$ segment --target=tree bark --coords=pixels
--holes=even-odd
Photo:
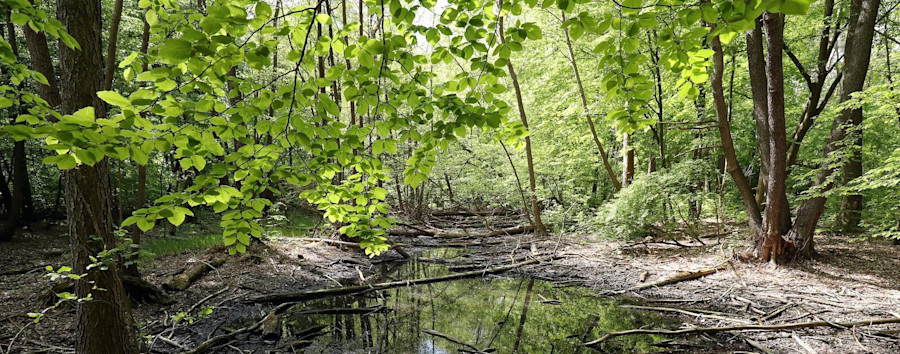
[[[27,168],[27,156],[25,148],[25,141],[17,141],[13,143],[12,166],[12,189],[11,200],[7,207],[9,212],[5,223],[0,228],[0,241],[7,241],[11,240],[19,226],[27,225],[29,221],[27,216],[30,216],[25,212],[27,196],[31,194],[29,193],[30,186]],[[12,48],[13,55],[20,58],[14,24],[10,20],[6,26],[7,32],[5,36],[7,41]],[[17,107],[19,115],[26,113],[24,104]],[[12,117],[10,124],[15,124],[16,117]]]
[[[146,204],[147,170],[146,165],[138,165],[138,173],[136,185],[135,205],[134,206],[135,210],[144,208]],[[144,19],[140,49],[141,53],[146,54],[149,46],[150,26],[148,22]],[[134,254],[126,265],[124,272],[129,275],[136,277],[141,277],[139,268],[137,262],[138,255]],[[133,225],[131,235],[132,244],[139,246],[141,244],[143,232],[137,225]],[[146,60],[142,65],[143,71],[147,70]],[[145,117],[147,113],[142,113]]]
[[[767,120],[769,155],[763,157],[768,159],[767,191],[764,221],[767,234],[761,244],[757,246],[760,259],[764,261],[778,261],[784,252],[784,242],[782,235],[788,232],[790,217],[784,218],[782,213],[788,210],[786,195],[786,152],[787,146],[786,139],[784,103],[783,54],[784,36],[783,15],[766,11],[763,16],[763,23],[765,27],[767,50],[766,66],[767,76],[767,96],[768,109]]]
[[[876,19],[881,0],[855,0],[851,3],[850,26],[845,48],[844,78],[840,98],[841,104],[850,99],[851,95],[862,90],[867,74]],[[787,238],[800,255],[814,255],[813,235],[825,207],[826,197],[820,194],[804,201],[799,209],[793,226]],[[834,153],[840,150],[840,146],[848,135],[850,127],[858,126],[856,122],[862,122],[862,108],[843,110],[834,121],[824,154],[826,163],[832,158]],[[829,191],[835,185],[832,176],[837,170],[824,164],[817,175],[815,183],[816,192],[821,193]],[[854,139],[854,143],[862,142]]]
[[[77,315],[76,334],[76,353],[139,353],[136,331],[118,272],[117,266],[110,266],[104,270],[99,267],[86,268],[92,263],[91,258],[104,248],[111,249],[116,247],[116,238],[113,233],[107,162],[102,160],[93,166],[82,165],[66,172],[66,200],[70,242],[74,261],[73,274],[88,274],[76,283],[76,294],[80,299],[92,295],[93,300],[76,303]],[[103,105],[96,95],[101,86],[102,75],[101,42],[101,2],[97,0],[63,0],[58,2],[57,15],[69,34],[79,43],[81,50],[73,50],[64,45],[60,44],[61,81],[61,114],[70,114],[84,107],[92,106],[98,111],[96,116],[103,116]],[[95,287],[105,291],[94,291]]]
[[[566,41],[567,47],[580,96],[583,111],[589,126],[593,140],[599,152],[605,169],[614,187],[615,191],[619,191],[622,186],[617,177],[608,159],[608,156],[601,142],[598,137],[594,123],[589,111],[585,92],[578,67],[575,55],[573,49],[570,36],[567,28],[563,28]],[[565,22],[565,12],[562,10],[562,21]]]
[[[735,151],[729,122],[727,118],[727,107],[724,95],[723,81],[724,69],[724,56],[720,40],[717,35],[711,42],[711,46],[714,52],[713,63],[712,87],[717,120],[717,126],[726,162],[726,169],[733,179],[738,190],[748,216],[751,231],[755,236],[762,235],[763,230],[760,211],[750,184],[747,179],[737,159]],[[709,25],[714,28],[715,24]]]
[[[536,191],[536,183],[532,151],[532,146],[530,136],[525,136],[525,144],[527,163],[528,167],[532,209],[535,225],[535,234],[540,236],[547,235],[547,230],[541,218],[541,212],[539,204],[537,200]],[[523,126],[527,129],[529,128],[527,118],[524,107],[521,91],[513,65],[511,60],[507,60],[507,67],[515,93],[519,113]],[[503,17],[501,16],[499,20],[500,37],[501,43],[506,44],[504,33]]]
[[[623,144],[622,148],[623,150],[622,156],[623,161],[623,171],[622,182],[624,186],[630,185],[634,177],[634,162],[635,164],[634,150],[630,141],[631,134],[627,133],[623,133]]]

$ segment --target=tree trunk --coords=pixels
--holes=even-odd
[[[111,249],[116,247],[116,238],[112,231],[112,222],[107,163],[104,159],[93,166],[82,165],[66,172],[66,200],[71,249],[74,261],[74,274],[88,274],[76,283],[76,294],[80,299],[91,295],[94,300],[76,303],[77,314],[76,333],[76,353],[138,353],[137,335],[116,265],[103,270],[99,267],[86,268],[92,263],[91,258],[104,248]],[[64,0],[58,2],[57,15],[69,34],[79,43],[81,50],[74,50],[60,44],[61,81],[61,114],[70,114],[84,107],[94,106],[98,116],[102,116],[104,105],[96,96],[102,81],[101,36],[101,2],[97,0]],[[95,287],[105,291],[93,291]]]
[[[567,28],[564,28],[564,33],[568,50],[581,100],[582,108],[589,126],[593,140],[599,152],[605,169],[614,187],[615,191],[619,191],[622,186],[617,177],[608,159],[607,153],[598,137],[594,123],[589,111],[585,92],[578,67],[575,55],[573,49],[570,36]],[[565,12],[562,10],[562,21],[565,22]]]
[[[752,233],[756,236],[763,234],[760,211],[750,184],[738,162],[735,151],[729,122],[727,118],[727,107],[724,95],[723,81],[724,69],[724,56],[720,40],[717,35],[711,42],[711,46],[714,52],[713,60],[714,64],[712,79],[712,87],[717,120],[717,126],[726,162],[726,169],[733,179],[738,190],[747,213]],[[714,28],[715,24],[710,25]]]
[[[767,50],[766,66],[767,78],[767,120],[769,155],[761,157],[768,159],[767,189],[765,215],[764,220],[766,232],[765,238],[757,246],[758,255],[762,261],[778,261],[784,252],[784,240],[781,236],[789,231],[790,216],[785,219],[783,213],[788,211],[786,195],[786,152],[787,146],[786,139],[784,103],[783,52],[784,39],[783,15],[766,11],[763,16],[763,22],[765,27]]]
[[[532,146],[530,136],[525,136],[525,145],[528,169],[531,198],[532,209],[535,225],[535,235],[547,235],[546,226],[542,223],[540,207],[536,195],[536,183],[532,151]],[[512,64],[511,60],[507,60],[507,67],[513,87],[515,91],[517,104],[520,116],[523,126],[527,129],[529,128],[526,114],[524,108],[521,91],[514,68]],[[499,20],[500,37],[501,43],[506,44],[503,27],[503,17],[501,16]]]
[[[145,208],[146,200],[147,172],[146,165],[138,165],[138,171],[134,210]],[[131,276],[140,277],[140,271],[137,263],[138,257],[136,252],[126,263],[124,272]],[[148,22],[144,19],[140,50],[142,53],[146,54],[149,46],[150,26]],[[141,244],[143,232],[137,225],[133,225],[131,235],[132,244],[139,246]],[[147,62],[142,63],[143,71],[147,71]]]
[[[12,166],[12,189],[11,200],[7,207],[9,212],[6,221],[0,228],[0,241],[7,241],[11,240],[19,226],[26,225],[30,221],[26,218],[27,214],[25,211],[27,197],[30,184],[28,180],[27,161],[27,155],[25,149],[25,141],[17,141],[13,143]],[[13,55],[20,59],[14,23],[7,21],[5,38],[12,48]],[[26,113],[24,104],[17,107],[19,115]],[[15,124],[15,116],[9,124]]]
[[[881,0],[855,0],[851,3],[850,26],[845,47],[845,53],[844,78],[840,98],[841,103],[848,101],[854,93],[861,91],[865,82],[869,64],[875,23]],[[800,207],[794,224],[788,236],[788,241],[795,247],[800,255],[814,255],[813,237],[816,227],[825,207],[826,197],[820,195],[806,200]],[[848,127],[852,127],[862,120],[862,108],[843,110],[834,121],[825,151],[825,161],[829,160],[835,152],[839,151],[839,147],[848,135]],[[822,167],[817,175],[815,183],[818,192],[823,193],[829,191],[833,186],[832,175],[836,170],[826,165]],[[861,142],[854,139],[854,143]]]
[[[635,161],[634,150],[632,145],[630,141],[631,134],[627,133],[623,133],[623,147],[622,145],[623,152],[622,156],[623,162],[623,171],[622,182],[624,186],[630,185],[633,180],[634,176],[634,165]]]

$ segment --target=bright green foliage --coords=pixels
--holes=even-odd
[[[167,194],[123,222],[147,231],[163,219],[176,226],[193,214],[191,208],[206,205],[222,215],[223,237],[231,252],[244,252],[251,239],[263,235],[259,220],[272,203],[263,194],[278,194],[286,184],[304,189],[299,196],[318,207],[346,235],[359,238],[370,255],[387,249],[383,235],[390,226],[384,183],[392,173],[382,161],[406,148],[409,153],[402,179],[413,188],[426,182],[440,152],[468,133],[490,131],[494,139],[512,143],[529,133],[518,123],[511,122],[505,66],[510,58],[527,52],[528,45],[561,28],[526,21],[525,10],[556,6],[571,15],[562,25],[574,38],[595,37],[592,52],[602,73],[598,83],[610,107],[605,116],[621,133],[647,129],[656,120],[648,113],[654,82],[645,69],[651,58],[641,45],[654,32],[660,51],[660,66],[679,77],[675,88],[681,97],[697,97],[699,85],[708,80],[711,51],[704,47],[710,35],[719,35],[726,43],[752,25],[752,20],[766,9],[792,14],[805,12],[809,5],[807,0],[721,1],[697,3],[630,0],[596,11],[580,11],[590,5],[582,1],[450,1],[446,7],[436,9],[435,2],[366,1],[362,25],[356,18],[346,23],[322,1],[303,2],[290,9],[257,0],[211,0],[204,12],[173,0],[140,0],[151,28],[150,53],[128,55],[117,65],[133,91],[98,91],[98,96],[113,108],[102,118],[90,106],[66,117],[53,113],[35,95],[4,85],[0,106],[29,102],[31,113],[17,118],[28,125],[5,125],[2,132],[16,139],[39,138],[55,153],[43,161],[64,170],[110,158],[146,164],[171,154],[192,184],[180,192]],[[12,1],[13,21],[43,31],[71,46],[78,46],[60,29],[60,24],[22,0]],[[7,46],[0,45],[0,60],[14,74],[13,84],[30,79],[43,83],[46,79],[17,63]],[[504,42],[497,39],[501,17],[505,17]]]

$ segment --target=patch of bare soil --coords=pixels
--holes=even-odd
[[[847,237],[839,236],[819,237],[817,247],[820,255],[817,259],[800,261],[793,265],[776,267],[769,264],[757,264],[734,261],[735,250],[747,243],[735,235],[714,239],[686,240],[677,245],[668,242],[592,242],[567,236],[559,253],[565,257],[552,265],[534,270],[535,275],[560,281],[576,281],[584,285],[594,287],[602,294],[637,297],[646,303],[645,310],[679,316],[685,321],[683,327],[717,327],[744,324],[776,325],[801,322],[823,321],[835,324],[831,327],[784,331],[734,331],[727,334],[732,341],[742,341],[757,351],[812,353],[900,353],[900,323],[843,329],[838,323],[900,317],[900,248],[883,239],[851,243]],[[701,278],[638,291],[622,291],[644,283],[667,278],[681,272],[707,269],[731,260],[723,270]],[[539,251],[555,247],[555,241],[548,240],[537,243]]]
[[[290,238],[281,238],[255,245],[244,255],[229,256],[225,264],[212,270],[184,291],[168,293],[175,302],[166,305],[152,304],[135,304],[133,314],[142,335],[149,339],[150,345],[145,352],[180,352],[216,335],[241,327],[242,318],[257,316],[263,309],[240,304],[248,297],[282,291],[338,286],[355,282],[359,275],[372,267],[372,262],[357,249]],[[64,353],[74,349],[75,315],[73,306],[65,305],[49,311],[39,323],[34,323],[26,314],[30,312],[39,312],[48,307],[44,293],[54,285],[45,275],[45,265],[57,267],[70,264],[66,228],[57,227],[37,233],[25,233],[17,236],[14,241],[2,244],[4,251],[0,253],[0,353],[39,352]],[[226,255],[223,247],[210,250],[158,257],[142,268],[143,278],[159,287],[170,277],[193,265]],[[392,251],[375,260],[380,262],[400,257]],[[207,306],[212,306],[212,314],[203,314]]]

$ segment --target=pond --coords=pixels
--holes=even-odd
[[[305,302],[292,308],[284,315],[283,336],[295,339],[295,345],[304,347],[304,352],[323,353],[433,353],[482,352],[519,353],[589,352],[593,350],[578,347],[578,343],[596,338],[607,332],[645,327],[672,327],[681,323],[665,317],[621,308],[619,300],[597,297],[592,289],[532,279],[487,278],[474,278],[386,290],[361,296],[344,296]],[[451,273],[447,262],[461,255],[460,249],[437,249],[423,255],[424,260],[381,264],[372,282],[391,281],[439,276]],[[613,352],[657,352],[665,350],[655,345],[665,338],[658,336],[626,336],[607,341],[601,349]]]

